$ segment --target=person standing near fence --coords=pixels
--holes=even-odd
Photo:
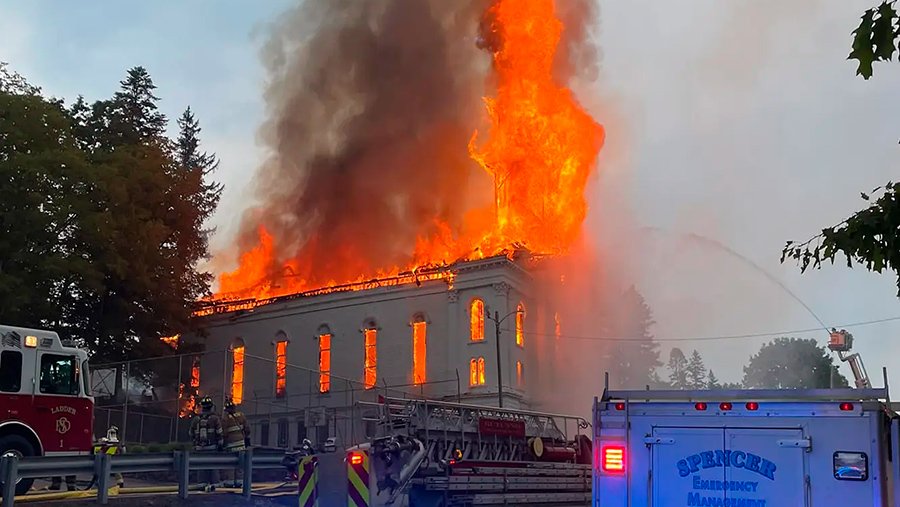
[[[249,446],[250,438],[250,430],[245,417],[243,413],[239,411],[231,399],[226,399],[225,404],[225,409],[222,419],[222,425],[224,429],[225,452],[239,452],[244,450]],[[237,482],[240,468],[236,468],[234,472],[234,487],[239,487]]]
[[[223,450],[223,431],[220,419],[215,413],[213,401],[208,395],[200,400],[201,413],[193,419],[190,430],[190,434],[193,441],[195,451],[212,451]],[[200,473],[201,483],[205,477],[206,490],[213,491],[219,480],[219,470],[210,470]]]

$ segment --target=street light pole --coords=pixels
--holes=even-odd
[[[503,392],[502,381],[501,362],[500,331],[501,322],[499,318],[499,312],[495,311],[494,317],[495,325],[495,333],[496,351],[497,357],[496,364],[498,383],[498,407],[503,409]]]
[[[498,383],[498,407],[503,409],[503,393],[502,380],[501,357],[500,337],[501,333],[501,324],[510,316],[518,314],[521,310],[517,310],[509,313],[501,319],[498,311],[495,311],[492,319],[489,313],[487,313],[487,319],[495,321],[495,331],[496,353],[497,355],[496,364]]]

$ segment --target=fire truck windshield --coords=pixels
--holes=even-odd
[[[46,353],[41,355],[40,364],[40,392],[44,394],[69,395],[79,395],[78,365],[77,358],[74,356],[51,354]]]

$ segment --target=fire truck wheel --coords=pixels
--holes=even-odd
[[[36,453],[32,445],[24,438],[18,435],[13,434],[0,437],[0,456],[13,455],[19,457],[34,456]],[[19,479],[16,484],[15,495],[24,495],[32,487],[33,479]]]

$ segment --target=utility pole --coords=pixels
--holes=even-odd
[[[499,312],[495,310],[493,318],[487,312],[487,318],[495,322],[496,359],[496,364],[498,383],[498,407],[503,409],[503,396],[501,360],[501,349],[500,345],[501,325],[505,320],[511,316],[519,313],[518,308],[517,310],[509,313],[502,318],[499,317]]]
[[[495,332],[496,352],[497,356],[496,360],[496,364],[498,383],[498,407],[503,409],[503,390],[502,383],[501,360],[501,354],[500,339],[501,329],[500,331],[501,322],[499,318],[499,314],[496,310],[494,314],[495,328]]]

